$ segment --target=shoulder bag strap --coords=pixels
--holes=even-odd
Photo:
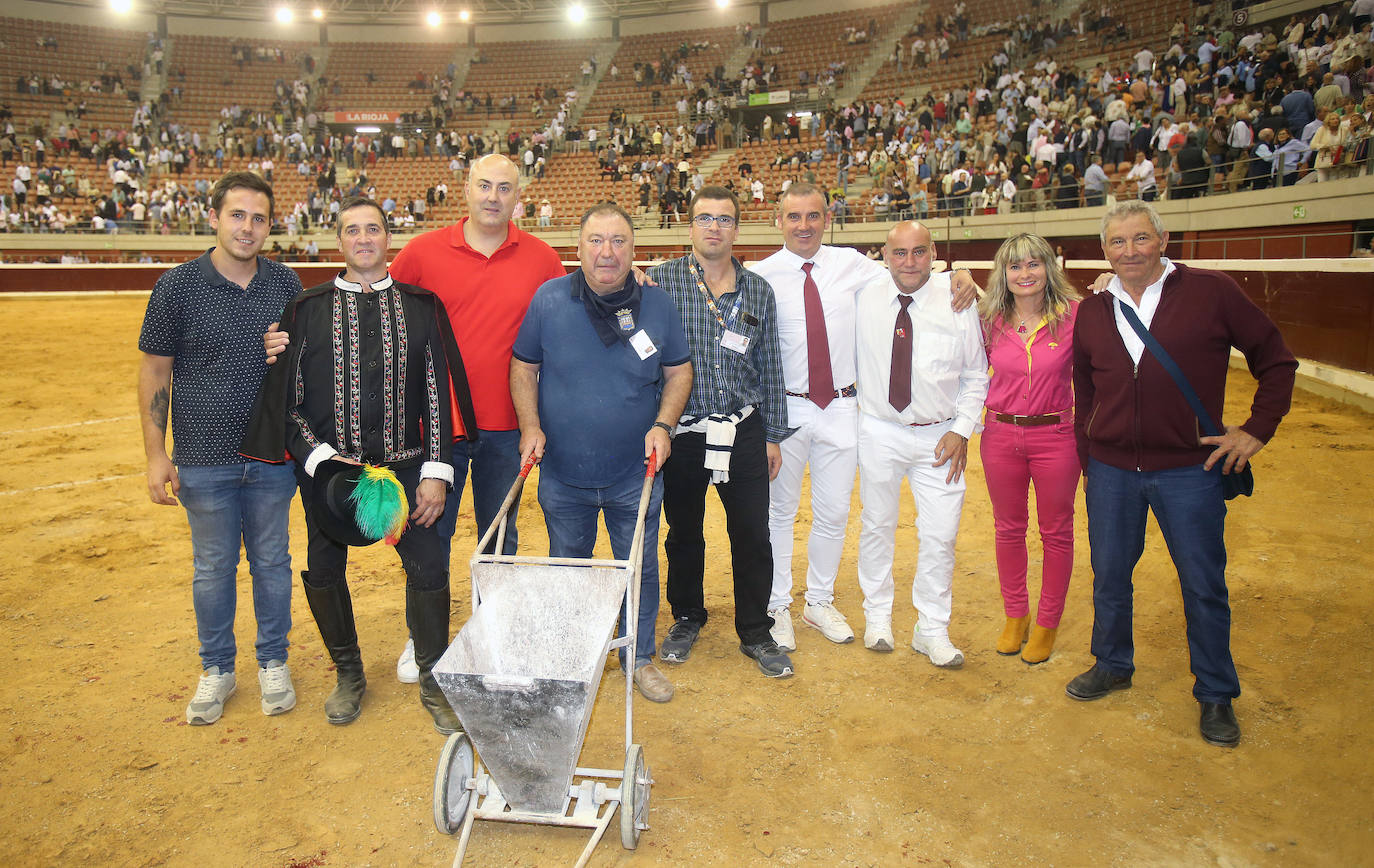
[[[1175,361],[1171,358],[1158,341],[1145,327],[1139,317],[1129,305],[1122,304],[1120,299],[1113,298],[1114,303],[1127,321],[1149,350],[1171,376],[1194,412],[1203,428],[1206,436],[1219,436],[1221,432],[1203,406],[1198,396]]]

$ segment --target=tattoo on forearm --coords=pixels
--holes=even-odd
[[[163,388],[155,392],[148,407],[149,415],[164,433],[166,433],[170,400],[168,388]]]

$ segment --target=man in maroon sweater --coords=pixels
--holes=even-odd
[[[1240,472],[1271,437],[1289,408],[1297,364],[1274,323],[1250,301],[1233,279],[1221,273],[1190,268],[1163,257],[1169,235],[1150,204],[1130,199],[1111,208],[1102,220],[1101,245],[1116,274],[1105,291],[1081,302],[1074,337],[1075,430],[1084,471],[1094,589],[1093,667],[1067,684],[1068,696],[1089,701],[1130,686],[1134,669],[1132,629],[1132,572],[1143,552],[1147,512],[1154,511],[1181,582],[1196,700],[1201,704],[1200,732],[1209,743],[1233,747],[1241,736],[1230,702],[1241,692],[1229,645],[1230,613],[1225,576],[1223,473]],[[1124,318],[1120,306],[1128,304],[1181,369],[1213,420],[1221,420],[1231,347],[1240,349],[1258,382],[1248,419],[1241,426],[1225,424],[1222,436],[1200,436],[1200,425],[1178,386]]]

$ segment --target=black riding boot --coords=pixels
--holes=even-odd
[[[302,572],[303,587],[311,610],[326,648],[336,667],[337,685],[325,702],[325,713],[329,724],[348,725],[359,717],[361,700],[366,687],[350,594],[346,583],[342,580],[329,586],[319,587],[310,585],[308,572]]]
[[[442,589],[427,591],[406,589],[407,619],[411,627],[419,676],[420,702],[433,718],[435,730],[446,736],[461,730],[461,724],[432,674],[432,669],[447,649],[449,641],[449,625],[450,591],[446,580]]]

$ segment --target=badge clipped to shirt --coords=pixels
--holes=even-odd
[[[638,354],[641,360],[647,359],[658,351],[647,332],[641,329],[628,340],[630,344]]]
[[[747,353],[750,342],[750,337],[732,330],[726,329],[722,335],[720,342],[722,348],[728,350],[741,354]]]

